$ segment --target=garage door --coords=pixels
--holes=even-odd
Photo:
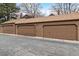
[[[2,26],[0,26],[0,33],[2,33]]]
[[[17,34],[25,35],[30,36],[35,36],[35,26],[33,25],[19,25],[17,28]]]
[[[76,40],[77,38],[77,29],[76,25],[50,25],[52,26],[47,25],[45,26],[44,27],[44,37],[55,38],[59,39],[63,39]]]
[[[15,34],[15,27],[12,26],[14,25],[4,25],[3,27],[3,31],[4,33]]]

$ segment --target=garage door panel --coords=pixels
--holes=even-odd
[[[18,31],[17,29],[18,33],[18,34],[30,36],[35,36],[35,26],[34,25],[30,25],[26,26],[28,25],[24,26],[25,25],[21,26],[23,25],[19,26],[18,27]]]
[[[4,26],[3,27],[3,31],[4,33],[15,34],[15,29],[13,25],[6,25]]]
[[[76,40],[77,38],[77,29],[76,25],[55,25],[47,26],[48,25],[44,26],[44,37],[57,38],[61,39],[65,39]]]

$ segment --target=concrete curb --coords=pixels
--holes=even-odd
[[[24,37],[36,39],[43,40],[53,41],[58,42],[66,43],[70,43],[79,44],[79,41],[73,41],[69,40],[57,39],[53,38],[55,39],[50,38],[40,37],[35,36],[37,37],[30,36],[26,36],[22,35],[12,34],[0,33],[0,35],[8,35],[13,36]]]

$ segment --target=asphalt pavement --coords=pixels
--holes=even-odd
[[[32,38],[25,36],[27,37],[22,36],[18,36],[6,35],[0,34],[0,56],[79,56],[79,44],[77,43],[78,44],[74,43],[68,43],[56,41],[53,41],[53,38],[52,41],[48,40],[44,40],[46,39],[42,40],[37,38]]]

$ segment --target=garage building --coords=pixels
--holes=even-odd
[[[25,19],[11,20],[6,22],[2,24],[2,29],[3,33],[16,34],[20,35],[33,36],[43,37],[52,38],[60,39],[75,40],[79,40],[79,13],[74,13],[70,14],[63,15],[53,16],[43,17],[35,18]]]
[[[57,16],[51,16],[45,17],[35,18],[27,19],[23,19],[19,21],[15,22],[16,26],[17,34],[25,35],[30,36],[36,36],[43,37],[52,38],[63,39],[74,40],[78,40],[79,38],[79,13],[74,13],[70,14]]]
[[[7,21],[1,24],[2,26],[2,32],[5,33],[12,34],[16,34],[16,30],[15,23],[16,20],[9,20],[11,21]]]

